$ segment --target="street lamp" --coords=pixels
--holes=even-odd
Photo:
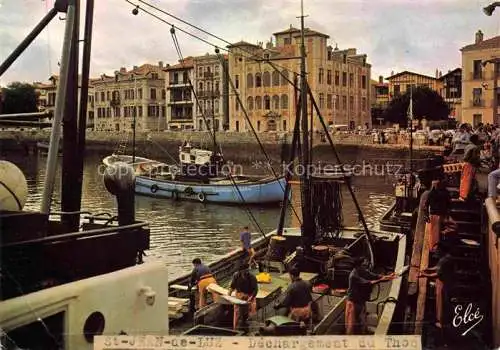
[[[483,12],[488,16],[492,16],[493,11],[494,13],[495,8],[500,6],[500,1],[496,1],[487,6],[483,8]]]

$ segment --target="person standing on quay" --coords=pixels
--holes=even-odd
[[[240,240],[242,244],[242,248],[245,253],[247,254],[249,267],[250,266],[251,268],[255,263],[254,259],[255,253],[255,252],[251,245],[251,234],[249,230],[248,226],[245,226],[240,234]]]
[[[449,215],[450,203],[450,195],[444,185],[444,182],[440,174],[432,183],[432,187],[430,191],[425,205],[426,213],[426,232],[428,229],[429,247],[430,252],[434,252],[440,239],[440,235],[441,229],[445,220]]]
[[[459,200],[463,201],[467,200],[470,194],[474,182],[477,169],[480,167],[480,152],[478,135],[474,134],[470,137],[470,143],[465,149],[463,161],[465,163],[462,171],[460,183]]]

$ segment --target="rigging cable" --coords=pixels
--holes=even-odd
[[[243,104],[235,86],[231,78],[228,76],[228,81],[232,89],[235,93],[236,101],[240,106],[247,122],[258,143],[259,146],[265,157],[270,170],[275,178],[278,179],[278,175],[277,175],[275,170],[271,167],[271,161],[256,132],[246,110],[245,106]],[[290,202],[290,206],[301,226],[302,223],[298,214],[292,204]],[[285,194],[285,189],[279,181],[280,186]],[[218,53],[219,60],[222,62],[222,57]]]
[[[233,177],[229,172],[228,177],[232,183],[233,186],[236,190],[240,198],[251,221],[254,225],[260,232],[267,241],[267,238],[262,228],[255,217],[245,201],[243,196]],[[184,67],[184,60],[180,46],[176,36],[175,29],[173,25],[170,31],[173,39],[174,45],[180,60],[182,66]],[[207,125],[208,132],[212,135],[210,128],[208,128],[208,124],[204,114],[198,101],[198,97],[191,81],[188,74],[188,81],[193,94],[202,114],[203,119]],[[219,152],[223,159],[224,159],[222,152],[219,146]],[[213,136],[215,141],[215,131]]]

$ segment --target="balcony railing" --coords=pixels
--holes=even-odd
[[[471,100],[470,101],[470,106],[473,107],[490,107],[491,103],[489,103],[486,101],[482,99],[473,99]]]

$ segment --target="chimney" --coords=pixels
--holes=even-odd
[[[394,74],[394,71],[391,71],[391,76],[395,75]]]
[[[121,67],[119,72],[122,73],[126,73],[126,67]]]
[[[438,69],[436,69],[435,74],[435,78],[439,78],[439,74]]]
[[[138,68],[138,66],[133,66],[133,70],[137,70]]]
[[[442,71],[439,71],[439,78],[443,77],[442,76]]]
[[[163,68],[163,61],[159,61],[158,64],[159,68]]]
[[[483,34],[481,30],[478,30],[478,32],[476,32],[475,37],[475,43],[477,44],[483,41]]]
[[[379,76],[379,83],[382,84],[383,82],[383,76]]]

